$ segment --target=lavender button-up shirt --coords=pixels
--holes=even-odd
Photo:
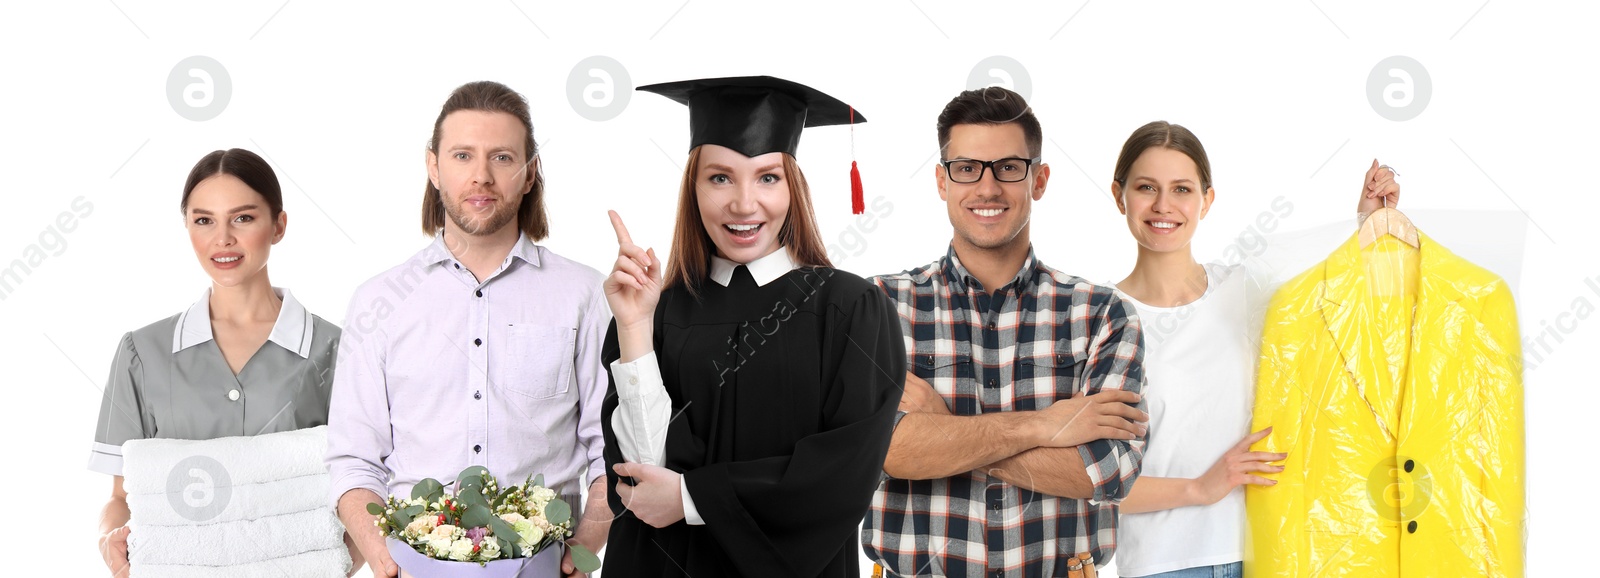
[[[327,463],[331,480],[330,499],[335,505],[342,494],[357,487],[408,498],[412,485],[427,477],[450,483],[466,466],[483,465],[504,484],[522,483],[531,474],[543,474],[546,487],[572,497],[605,472],[599,410],[608,385],[599,354],[610,316],[598,271],[556,255],[521,236],[499,269],[481,283],[455,259],[439,237],[419,254],[359,286],[349,306],[335,372],[329,419]]]

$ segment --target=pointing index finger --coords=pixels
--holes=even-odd
[[[619,244],[632,244],[631,238],[619,214],[614,210],[609,210],[608,213],[613,227],[616,233]]]

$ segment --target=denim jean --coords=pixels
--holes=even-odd
[[[1212,566],[1195,567],[1145,576],[1140,578],[1240,578],[1242,574],[1242,561]]]

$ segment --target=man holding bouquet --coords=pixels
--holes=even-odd
[[[413,485],[426,478],[453,480],[465,467],[478,465],[509,485],[542,473],[546,486],[574,505],[585,485],[590,491],[586,517],[579,519],[573,540],[598,553],[609,531],[600,412],[607,385],[599,350],[610,318],[598,272],[536,245],[548,232],[539,162],[526,99],[498,82],[474,82],[456,88],[440,111],[426,154],[428,179],[423,204],[423,230],[434,242],[410,259],[359,286],[349,306],[332,393],[327,456],[333,503],[375,576],[392,577],[399,572],[366,505],[384,502],[384,495],[409,496]],[[576,575],[570,553],[562,561],[562,574]]]

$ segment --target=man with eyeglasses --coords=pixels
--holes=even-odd
[[[1134,309],[1107,288],[1049,268],[1035,257],[1028,235],[1032,203],[1042,198],[1050,171],[1040,160],[1043,131],[1028,105],[1013,91],[993,87],[960,93],[941,113],[937,126],[942,155],[935,177],[955,232],[946,255],[929,266],[873,279],[899,305],[910,368],[881,484],[864,525],[861,542],[867,555],[895,576],[1063,576],[1088,560],[1104,565],[1114,553],[1118,505],[1139,473],[1148,417],[1139,407],[1143,384],[1141,331]]]

